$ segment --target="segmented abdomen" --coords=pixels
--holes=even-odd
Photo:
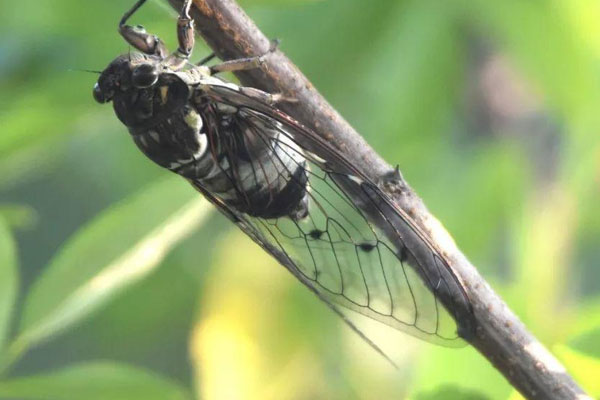
[[[260,120],[253,119],[231,106],[212,103],[205,108],[188,105],[150,128],[129,128],[135,143],[148,157],[158,164],[183,176],[221,199],[226,203],[240,211],[256,217],[277,218],[284,216],[300,219],[306,215],[308,203],[306,162],[296,144],[277,130],[263,125]]]

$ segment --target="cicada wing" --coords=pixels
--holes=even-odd
[[[257,137],[262,137],[266,146],[273,146],[273,157],[281,157],[283,151],[288,152],[286,160],[305,160],[293,166],[271,159],[270,164],[277,166],[280,179],[290,179],[294,168],[303,168],[308,181],[308,212],[306,217],[298,220],[287,217],[268,219],[252,217],[227,206],[225,202],[216,198],[212,200],[245,232],[271,254],[303,283],[329,302],[342,306],[425,340],[448,346],[460,346],[464,343],[458,338],[456,323],[435,295],[449,292],[460,298],[462,291],[453,275],[437,251],[426,244],[417,247],[405,242],[406,229],[410,233],[410,226],[399,229],[402,224],[406,224],[406,217],[398,213],[377,186],[346,171],[337,171],[311,152],[303,150],[293,141],[294,137],[290,131],[295,128],[252,107],[252,99],[248,99],[246,105],[237,104],[239,123],[245,126],[244,132],[250,132]],[[259,175],[264,168],[265,160],[257,159],[255,169]],[[433,273],[423,271],[423,261],[436,266]],[[272,131],[281,133],[278,140]]]
[[[286,217],[267,219],[252,217],[229,207],[222,201],[214,200],[252,238],[275,257],[295,276],[326,300],[428,341],[448,346],[464,345],[457,335],[456,314],[451,316],[442,305],[437,296],[444,295],[456,300],[459,307],[468,308],[469,304],[460,282],[438,251],[404,214],[394,206],[380,189],[352,167],[343,155],[329,147],[316,135],[286,115],[229,87],[210,87],[215,100],[238,107],[237,122],[245,127],[241,131],[263,138],[265,146],[273,146],[273,157],[281,157],[284,150],[287,160],[300,160],[293,166],[277,160],[271,160],[270,164],[277,166],[280,179],[291,179],[296,168],[303,168],[308,188],[308,212],[305,218],[297,219]],[[259,175],[266,160],[256,159],[256,170]],[[275,130],[282,135],[272,135]],[[424,264],[434,268],[424,269]],[[313,153],[320,149],[318,156]]]

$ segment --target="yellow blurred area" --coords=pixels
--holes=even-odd
[[[600,57],[600,24],[597,22],[600,21],[600,3],[596,0],[570,0],[558,2],[565,8],[566,14],[572,25],[570,28],[578,34],[577,41],[586,45],[587,50]]]
[[[394,367],[354,332],[342,324],[341,320],[260,248],[235,230],[225,238],[213,265],[218,266],[211,270],[201,302],[201,309],[190,339],[190,352],[195,371],[197,397],[208,400],[293,399],[340,398],[339,383],[334,379],[342,379],[354,398],[384,398],[406,392],[423,344],[418,340],[377,322],[350,312],[350,319],[392,358],[399,368]],[[295,292],[300,297],[307,297],[312,304],[293,307]],[[333,340],[341,349],[332,349],[329,356],[318,353]],[[326,324],[314,323],[313,305],[318,314],[323,313]],[[336,373],[333,377],[325,371],[333,367],[326,362],[334,355]],[[304,315],[288,316],[299,308]]]
[[[588,355],[562,344],[559,344],[553,347],[553,350],[569,370],[573,371],[573,376],[583,387],[589,393],[600,393],[600,359]]]
[[[215,264],[219,268],[212,271],[205,294],[202,298],[202,310],[191,337],[190,350],[195,368],[198,398],[207,399],[309,399],[318,393],[320,398],[327,392],[327,384],[320,378],[323,372],[319,361],[313,358],[309,348],[301,343],[294,343],[292,351],[278,351],[278,347],[290,336],[284,331],[290,327],[278,324],[278,320],[289,284],[297,284],[287,272],[263,251],[239,233],[233,231],[228,237]]]
[[[523,400],[525,399],[521,394],[516,391],[513,391],[508,399],[509,400]]]
[[[350,320],[394,361],[396,368],[347,326],[266,253],[239,232],[233,231],[223,239],[200,300],[201,308],[190,338],[190,353],[195,372],[197,398],[210,400],[301,399],[359,398],[402,398],[409,395],[413,384],[421,377],[415,375],[422,355],[436,353],[455,363],[465,356],[463,352],[428,344],[380,323],[351,312],[346,313]],[[440,379],[432,381],[431,388],[450,379],[442,374]],[[318,320],[320,313],[327,321]],[[338,348],[327,345],[333,341]],[[348,389],[340,393],[340,386]],[[293,304],[306,301],[310,304]],[[323,347],[330,350],[323,354]]]
[[[519,278],[519,286],[523,296],[527,297],[526,308],[527,317],[531,322],[529,324],[553,335],[547,339],[556,340],[563,336],[567,326],[563,325],[556,326],[556,319],[560,316],[565,318],[570,311],[569,304],[565,300],[566,296],[564,283],[567,279],[570,266],[569,261],[572,257],[573,235],[578,217],[574,207],[574,199],[558,186],[550,188],[545,188],[533,194],[527,206],[526,218],[521,219],[522,228],[521,253],[520,261],[523,267],[518,270],[523,274]],[[536,282],[538,290],[531,290],[532,281]]]

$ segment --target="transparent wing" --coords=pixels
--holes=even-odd
[[[272,146],[271,154],[280,159],[268,160],[269,164],[278,168],[278,179],[292,179],[297,168],[301,168],[308,179],[308,215],[299,221],[288,217],[265,219],[248,216],[226,206],[222,200],[212,198],[245,232],[280,261],[291,273],[325,300],[362,314],[425,340],[448,346],[463,346],[457,334],[457,324],[435,296],[441,293],[450,293],[462,302],[469,303],[460,285],[436,249],[427,245],[415,248],[403,239],[404,231],[414,232],[404,216],[398,213],[378,187],[345,169],[335,167],[338,163],[328,162],[308,151],[300,148],[294,138],[297,126],[276,115],[259,110],[253,99],[238,99],[236,94],[226,98],[239,108],[237,116],[241,131],[263,139],[265,146]],[[265,170],[265,160],[258,157],[252,161],[257,175]],[[434,273],[423,270],[423,262],[429,262],[436,266]],[[405,224],[405,229],[398,229],[398,224]],[[282,135],[272,135],[275,130]],[[386,231],[379,230],[382,225]],[[289,160],[295,160],[291,166]]]

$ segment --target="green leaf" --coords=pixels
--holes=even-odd
[[[430,392],[425,392],[419,393],[414,396],[414,400],[432,400],[436,399],[455,400],[488,400],[490,398],[484,394],[473,390],[466,389],[453,385],[444,385]]]
[[[382,149],[382,155],[397,157],[402,161],[402,169],[408,172],[412,165],[420,165],[429,155],[415,149],[427,141],[431,147],[434,140],[438,140],[449,105],[458,94],[456,87],[460,80],[461,49],[454,10],[444,2],[413,1],[405,3],[397,2],[387,7],[386,22],[378,36],[369,45],[372,49],[371,57],[365,58],[363,70],[365,86],[364,98],[359,107],[367,117],[364,121],[359,121],[359,128],[365,132],[378,133],[370,137],[370,143]],[[409,137],[406,132],[420,132],[419,136]],[[402,146],[395,145],[397,137],[402,137]]]
[[[568,327],[566,345],[571,349],[588,355],[593,357],[600,358],[600,297],[597,296],[577,304],[576,310],[573,310],[572,320],[568,322]]]
[[[435,346],[425,346],[417,359],[412,362],[419,365],[410,380],[410,390],[414,395],[437,391],[442,389],[455,388],[459,387],[465,393],[475,393],[493,399],[505,398],[511,390],[511,386],[486,359],[471,346],[459,350]],[[439,396],[440,400],[447,397]]]
[[[35,209],[27,205],[19,204],[3,203],[5,204],[0,204],[0,216],[4,218],[9,226],[19,229],[28,229],[33,227],[38,222],[38,215]]]
[[[0,381],[0,397],[5,398],[71,400],[102,400],[106,399],[117,400],[134,400],[138,399],[151,400],[182,400],[191,398],[185,389],[163,377],[143,369],[111,362],[92,362],[72,366],[50,373]]]
[[[8,363],[24,351],[48,337],[68,328],[103,305],[120,292],[146,276],[158,266],[169,250],[198,227],[210,208],[209,204],[201,199],[198,194],[177,178],[171,178],[149,187],[105,211],[66,242],[34,285],[26,299],[18,337],[11,345]]]
[[[16,251],[16,245],[5,221],[0,216],[0,354],[2,353],[9,331],[11,319],[18,290],[18,265]]]

